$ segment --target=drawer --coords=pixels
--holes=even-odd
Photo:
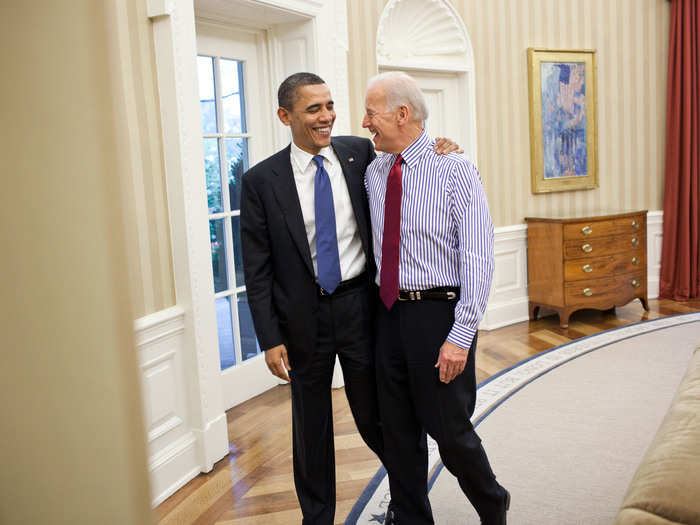
[[[629,217],[622,219],[616,219],[613,221],[615,226],[615,231],[620,234],[628,234],[632,235],[637,234],[644,234],[646,231],[646,218],[643,214],[638,216]]]
[[[619,295],[618,288],[615,278],[608,278],[592,279],[570,283],[566,283],[565,290],[565,301],[567,306],[577,306],[596,305],[602,302],[607,303],[614,303]]]
[[[565,259],[572,259],[586,257],[596,257],[614,254],[632,250],[646,246],[646,240],[644,235],[627,235],[605,237],[601,238],[594,238],[586,240],[570,240],[565,242],[564,249],[564,253]]]
[[[565,241],[570,240],[586,239],[609,236],[618,233],[618,227],[613,219],[603,221],[589,221],[577,223],[565,224],[563,229]]]
[[[602,257],[588,257],[566,261],[564,275],[566,281],[573,281],[585,279],[594,279],[612,276],[616,268],[621,266],[625,262],[618,260],[617,256],[604,256]],[[631,259],[631,257],[626,258]]]
[[[645,292],[646,288],[646,272],[642,271],[620,275],[616,277],[619,292],[621,297],[630,297],[641,292]]]
[[[629,273],[639,271],[644,271],[646,268],[646,251],[641,248],[637,250],[616,254],[612,256],[614,260],[614,273],[620,274],[621,273]]]

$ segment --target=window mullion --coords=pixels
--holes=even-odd
[[[226,240],[226,251],[228,282],[230,291],[235,291],[236,287],[235,280],[235,266],[233,254],[232,237],[232,225],[230,219],[224,221],[224,233]],[[240,329],[238,319],[238,306],[237,295],[235,292],[231,294],[231,321],[233,330],[234,346],[236,357],[236,363],[242,363],[242,358],[240,335]]]

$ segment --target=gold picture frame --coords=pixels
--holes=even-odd
[[[592,189],[598,187],[597,158],[597,106],[595,50],[557,50],[537,48],[528,48],[528,66],[531,152],[531,193],[546,193],[571,190]]]

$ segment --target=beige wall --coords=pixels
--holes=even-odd
[[[164,169],[160,112],[155,71],[151,22],[146,15],[146,0],[135,0],[127,2],[118,2],[112,23],[118,39],[118,62],[114,71],[115,103],[117,113],[118,133],[121,157],[128,169],[122,174],[121,183],[125,208],[124,221],[127,244],[125,259],[134,314],[136,318],[161,310],[175,304],[175,298],[169,225]]]
[[[461,15],[471,39],[475,59],[478,159],[495,224],[501,226],[523,223],[524,216],[532,216],[630,208],[662,209],[667,54],[670,3],[666,0],[455,0],[451,3]],[[534,196],[530,190],[530,154],[527,64],[526,50],[529,46],[559,49],[595,49],[597,53],[599,189]],[[365,83],[376,71],[375,45],[378,22],[386,0],[354,0],[349,3],[349,57],[352,133],[365,134],[360,125]]]
[[[51,1],[39,0],[0,7],[0,96],[3,118],[0,154],[3,186],[0,196],[0,335],[0,399],[2,403],[2,444],[0,448],[0,523],[6,524],[125,524],[144,525],[152,522],[145,443],[131,311],[123,262],[124,240],[119,176],[126,171],[117,148],[114,101],[117,94],[112,80],[115,37],[109,23],[118,0],[91,0]]]

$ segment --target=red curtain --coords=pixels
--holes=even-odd
[[[697,0],[672,0],[668,73],[667,119],[663,233],[663,242],[660,281],[660,296],[681,301],[700,297],[700,66],[700,9]]]

